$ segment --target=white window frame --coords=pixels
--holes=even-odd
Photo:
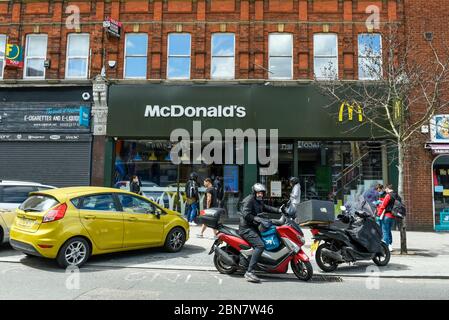
[[[339,57],[338,38],[338,34],[334,33],[315,33],[313,36],[313,44],[314,50],[313,54],[314,68],[314,77],[318,80],[336,80],[339,79]],[[336,56],[331,56],[327,55],[323,56],[317,56],[315,51],[316,49],[316,38],[320,36],[328,36],[331,35],[335,37]],[[324,77],[317,77],[315,72],[316,58],[320,58],[321,59],[325,58],[330,59],[336,59],[336,63],[335,67],[336,75],[335,79],[334,78]]]
[[[45,66],[44,69],[43,76],[28,76],[26,75],[27,71],[28,60],[31,59],[40,59],[47,60],[48,46],[48,35],[46,34],[27,34],[26,39],[25,60],[23,77],[24,79],[35,80],[45,80],[46,74],[46,70]],[[45,37],[46,41],[45,56],[28,56],[28,50],[31,37],[32,38],[37,38],[40,37]]]
[[[123,78],[126,79],[147,79],[148,73],[148,53],[149,37],[147,33],[138,33],[140,32],[134,33],[130,32],[125,34],[125,38],[124,47],[125,45],[124,52],[124,63]],[[128,57],[145,57],[146,59],[145,72],[145,76],[141,77],[127,77],[126,74],[127,56],[128,58],[127,51],[127,37],[130,35],[143,35],[147,37],[147,45],[145,49],[145,55],[131,55]]]
[[[8,39],[7,35],[3,34],[0,34],[0,38],[2,38],[4,37],[5,42],[5,46],[3,52],[4,50],[5,55],[1,56],[0,55],[0,60],[4,61],[3,62],[2,67],[3,65],[1,72],[0,79],[2,79],[4,78],[4,74],[6,59],[6,48]]]
[[[192,60],[191,56],[192,42],[192,35],[189,33],[169,33],[167,37],[167,63],[166,74],[166,78],[170,80],[187,80],[191,79],[191,68]],[[170,39],[171,35],[189,35],[190,39],[189,52],[188,56],[186,55],[170,55]],[[175,58],[179,57],[180,58],[184,58],[188,57],[189,59],[189,73],[188,77],[179,77],[169,78],[169,73],[170,59],[171,57]]]
[[[269,50],[268,57],[269,55],[268,72],[268,78],[271,80],[292,80],[294,76],[293,50],[294,50],[293,35],[294,34],[288,33],[270,33],[268,36],[268,42]],[[270,51],[271,45],[271,37],[273,36],[277,36],[279,35],[284,35],[282,36],[288,35],[290,36],[292,45],[291,52],[289,56],[285,55],[286,56],[275,56],[271,55],[271,49]],[[271,68],[271,58],[288,58],[286,57],[290,57],[291,72],[291,76],[289,77],[276,77],[272,75]]]
[[[211,66],[210,75],[211,79],[216,80],[231,80],[235,79],[235,66],[236,40],[235,33],[213,33],[211,37]],[[223,35],[232,35],[233,37],[233,55],[231,56],[214,56],[213,53],[214,52],[213,43],[214,43],[213,38],[216,36],[220,36]],[[220,60],[220,58],[232,58],[234,67],[233,69],[233,73],[232,77],[214,77],[212,76],[212,72],[214,64],[214,58]]]
[[[66,59],[65,79],[87,79],[88,77],[89,63],[90,41],[90,34],[88,33],[70,33],[67,38]],[[77,36],[87,36],[88,40],[88,46],[87,55],[85,56],[69,56],[69,50],[70,38]],[[69,73],[69,60],[71,59],[85,59],[86,61],[85,76],[77,77],[79,76],[69,76],[68,71]]]
[[[383,72],[383,52],[382,39],[382,35],[378,33],[360,33],[357,38],[358,52],[358,56],[357,63],[358,63],[357,67],[359,80],[366,81],[372,81],[381,80],[381,77],[380,79],[372,77],[373,78],[367,77],[360,77],[360,61],[369,58],[366,56],[362,56],[360,53],[360,36],[373,35],[378,36],[380,39],[380,52],[379,56],[380,62],[380,73],[382,76]]]

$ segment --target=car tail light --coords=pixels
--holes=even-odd
[[[319,230],[315,229],[311,229],[311,232],[313,236],[317,235],[319,232]]]
[[[204,216],[205,214],[205,210],[201,210],[199,214],[200,216]]]
[[[62,219],[65,215],[67,209],[67,205],[64,203],[54,208],[47,213],[43,218],[43,223],[56,221]]]

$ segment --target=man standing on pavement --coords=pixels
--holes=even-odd
[[[206,178],[204,181],[204,186],[206,190],[203,202],[203,208],[206,209],[217,207],[217,202],[216,191],[210,178]],[[202,238],[204,237],[204,233],[207,228],[208,227],[204,224],[203,223],[202,228],[200,234],[198,235],[201,239]],[[214,233],[217,234],[217,230],[214,230]]]
[[[198,177],[197,173],[193,172],[190,176],[185,188],[186,198],[186,217],[190,225],[193,225],[199,209],[199,200],[198,181],[197,183]]]
[[[394,191],[391,184],[386,186],[385,190],[386,194],[382,202],[378,208],[378,214],[382,230],[383,242],[387,244],[390,251],[393,251],[392,244],[392,232],[391,232],[395,218],[392,212],[395,202],[398,196]]]

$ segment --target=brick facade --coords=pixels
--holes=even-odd
[[[64,79],[66,57],[67,33],[78,32],[91,34],[90,47],[92,51],[89,75],[91,79],[101,71],[103,47],[106,51],[106,61],[113,60],[118,62],[114,69],[107,67],[107,76],[111,79],[123,79],[124,36],[119,39],[106,36],[102,27],[102,21],[107,17],[111,17],[124,23],[124,33],[131,32],[149,33],[147,79],[165,79],[167,60],[167,37],[169,33],[180,31],[192,34],[191,79],[210,79],[210,43],[212,33],[221,32],[231,32],[236,34],[236,56],[235,79],[268,79],[268,34],[274,32],[292,33],[294,38],[293,79],[311,79],[313,75],[313,34],[326,31],[339,34],[339,76],[344,79],[357,79],[357,34],[366,32],[365,21],[369,15],[364,11],[368,5],[379,5],[382,21],[403,21],[403,1],[397,0],[372,1],[364,0],[211,0],[152,0],[137,0],[125,1],[111,0],[109,1],[11,1],[0,5],[0,34],[8,34],[10,43],[20,43],[24,45],[26,35],[32,33],[45,33],[49,36],[48,57],[51,61],[51,67],[46,73],[46,80]],[[79,8],[81,16],[81,26],[79,30],[67,30],[65,23],[71,12],[66,13],[67,8],[74,5]],[[7,70],[4,79],[22,79],[22,71]]]

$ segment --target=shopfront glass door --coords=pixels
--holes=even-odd
[[[435,231],[449,231],[449,155],[442,155],[437,158],[434,162],[433,167],[433,176],[434,198],[434,211]]]

